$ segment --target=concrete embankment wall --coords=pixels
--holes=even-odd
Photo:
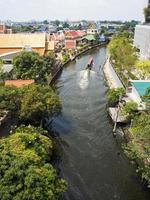
[[[121,81],[115,71],[111,63],[109,58],[108,58],[105,63],[103,67],[104,74],[108,85],[110,89],[115,88],[117,88],[124,87]]]

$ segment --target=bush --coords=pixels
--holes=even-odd
[[[136,102],[132,101],[128,102],[124,105],[122,109],[122,113],[128,117],[129,118],[133,118],[135,111],[137,111],[138,107],[138,104]]]
[[[130,129],[131,139],[127,144],[125,147],[125,152],[130,159],[134,160],[138,164],[138,168],[137,172],[138,172],[141,174],[142,178],[145,182],[146,179],[146,183],[150,188],[150,160],[149,162],[150,154],[150,117],[149,113],[145,113],[145,112],[138,115],[134,117],[134,118],[132,127]]]
[[[63,61],[64,63],[68,61],[70,57],[69,53],[65,53],[63,56]]]
[[[107,92],[107,96],[108,98],[109,104],[114,105],[116,105],[119,101],[119,97],[124,95],[125,93],[125,89],[123,88],[119,88],[115,89],[111,89]]]

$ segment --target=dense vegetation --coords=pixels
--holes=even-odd
[[[0,199],[3,200],[28,200],[26,199],[35,200],[58,200],[66,189],[66,183],[64,180],[57,177],[56,172],[53,167],[50,163],[53,149],[53,143],[51,139],[47,137],[47,133],[41,129],[36,129],[30,126],[30,127],[22,126],[13,131],[13,133],[8,137],[0,140]]]
[[[16,56],[13,61],[13,70],[8,73],[3,73],[3,64],[0,59],[0,115],[7,112],[8,110],[11,115],[11,125],[15,125],[14,127],[21,126],[15,130],[13,130],[11,135],[0,140],[0,200],[24,200],[28,199],[33,200],[39,199],[40,200],[58,200],[62,196],[66,189],[67,185],[65,181],[59,177],[51,164],[52,154],[54,150],[53,143],[51,139],[45,131],[39,127],[47,128],[43,124],[47,117],[53,117],[61,112],[61,103],[59,98],[49,85],[51,77],[57,71],[55,54],[51,53],[45,56],[41,56],[34,52],[29,52],[23,51],[20,55]],[[18,88],[14,86],[4,86],[3,81],[7,79],[34,79],[36,83]],[[35,125],[36,128],[29,126],[24,125]]]
[[[138,164],[138,168],[137,172],[141,173],[143,179],[150,188],[150,114],[149,110],[150,100],[150,89],[148,89],[146,93],[142,98],[146,102],[147,106],[147,110],[142,112],[138,111],[138,105],[134,102],[128,102],[122,105],[121,109],[121,113],[128,118],[131,122],[131,128],[126,128],[129,136],[129,141],[125,146],[125,150],[126,154]],[[150,77],[150,61],[147,60],[143,61],[139,61],[137,58],[138,53],[133,46],[132,41],[129,35],[125,33],[112,37],[113,38],[108,47],[111,59],[114,67],[119,76],[123,83],[127,86],[129,79],[138,79],[135,77],[139,77],[141,79],[146,79]],[[108,95],[108,99],[110,103],[116,105],[118,102],[121,90],[120,88],[116,90],[116,89],[109,90]]]
[[[29,52],[23,51],[20,55],[16,56],[13,61],[13,74],[14,78],[19,79],[33,79],[41,83],[42,82],[48,82],[48,79],[51,74],[54,73],[55,66],[56,62],[55,57],[52,53],[46,56],[41,56],[37,53],[33,52]]]
[[[30,123],[35,125],[39,125],[44,118],[50,116],[60,113],[61,109],[61,103],[58,97],[50,87],[36,84],[30,84],[32,85],[21,87],[23,88],[18,88],[10,86],[5,86],[1,85],[0,88],[0,109],[7,110],[11,112],[12,116],[17,118],[22,121]]]
[[[146,181],[146,185],[147,183],[149,188],[150,186],[150,114],[149,112],[147,113],[142,113],[139,115],[135,116],[134,120],[133,121],[133,125],[130,129],[130,136],[131,138],[129,142],[125,148],[125,150],[127,154],[131,159],[135,160],[138,164],[138,168],[137,172],[140,172],[142,175],[143,181]]]
[[[141,79],[149,79],[150,77],[150,61],[148,60],[141,60],[136,62],[136,67],[138,70],[139,75]]]
[[[117,35],[115,35],[109,44],[108,48],[110,55],[111,59],[116,70],[122,81],[126,86],[129,78],[133,79],[137,78],[131,72],[132,69],[133,71],[135,64],[135,63],[137,60],[137,54],[136,50],[133,46],[130,38],[128,34],[124,33],[122,33],[116,36]]]

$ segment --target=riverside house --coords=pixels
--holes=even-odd
[[[76,49],[78,44],[79,46],[82,42],[83,38],[86,34],[86,32],[81,30],[77,30],[79,31],[69,31],[65,32],[65,49]]]

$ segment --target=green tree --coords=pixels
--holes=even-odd
[[[51,157],[53,148],[53,144],[51,140],[46,136],[46,132],[42,130],[43,129],[38,130],[32,127],[28,127],[22,126],[13,132],[13,134],[6,138],[0,140],[0,200],[6,200],[10,199],[15,200],[24,200],[28,199],[33,200],[39,199],[40,200],[57,200],[62,196],[66,189],[67,185],[65,181],[57,176],[56,172],[50,162]]]
[[[145,9],[144,7],[144,11],[145,21],[146,23],[150,23],[150,7],[146,7]]]
[[[43,57],[38,54],[34,52],[24,52],[14,58],[13,63],[14,67],[13,72],[14,76],[18,79],[33,79],[36,81],[41,82],[46,82],[48,79],[49,74],[52,73],[53,70],[54,72],[56,60],[54,55],[51,53],[46,56],[43,56]]]
[[[35,123],[39,124],[43,119],[49,116],[52,116],[57,114],[60,113],[61,109],[61,103],[59,99],[59,98],[49,86],[45,86],[32,84],[23,88],[23,94],[21,98],[21,104],[20,108],[19,115],[21,119],[26,121],[26,120],[35,124]]]
[[[135,115],[135,110],[136,112],[138,108],[138,104],[136,102],[132,101],[128,102],[125,102],[127,103],[123,106],[122,111],[122,113],[128,117],[128,118],[132,119]]]
[[[142,61],[137,61],[135,67],[136,65],[137,70],[138,69],[142,79],[143,77],[144,79],[146,78],[150,78],[150,61],[148,60],[140,60]]]
[[[18,112],[18,111],[20,108],[20,99],[22,95],[21,90],[17,88],[12,86],[8,86],[0,85],[0,109],[3,110],[7,110],[11,112],[13,116],[16,116]]]
[[[114,36],[110,43],[109,44],[108,49],[111,57],[114,61],[116,66],[122,70],[123,71],[127,69],[127,70],[131,70],[133,66],[134,66],[137,59],[136,50],[131,43],[130,39],[124,36]]]
[[[14,58],[13,63],[14,67],[13,72],[17,79],[39,79],[40,77],[42,68],[44,63],[43,64],[43,59],[37,53],[33,52],[26,52],[24,51],[19,55]]]
[[[61,103],[59,99],[59,98],[49,86],[45,86],[41,85],[32,84],[28,86],[24,86],[23,88],[18,88],[10,86],[6,86],[0,85],[0,109],[7,110],[11,112],[13,118],[14,116],[17,118],[21,120],[21,122],[26,121],[24,122],[32,123],[35,125],[39,125],[44,118],[50,116],[48,115],[52,116],[59,113],[61,110]]]
[[[60,25],[60,21],[59,20],[55,20],[54,23],[57,27],[58,26]]]
[[[68,22],[67,21],[63,23],[63,28],[69,28],[70,27]]]

